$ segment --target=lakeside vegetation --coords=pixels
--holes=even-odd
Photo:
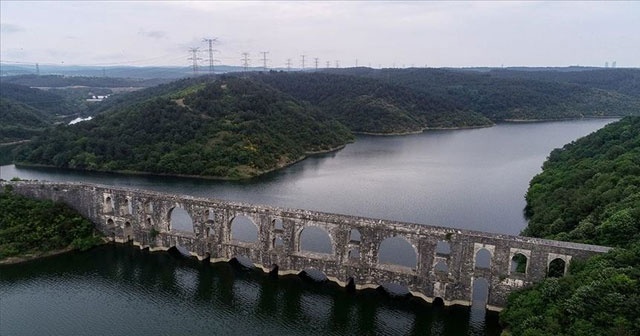
[[[117,100],[106,106],[110,111],[102,113],[92,120],[72,125],[53,128],[19,149],[16,160],[20,162],[49,165],[57,167],[102,171],[130,171],[163,174],[204,176],[235,179],[252,177],[299,160],[309,153],[331,150],[342,146],[353,139],[349,130],[336,121],[325,117],[314,107],[297,101],[266,85],[242,78],[227,77],[217,81],[202,79],[183,81],[134,93],[132,105]]]
[[[53,251],[71,248],[85,250],[102,242],[101,238],[96,235],[93,224],[73,210],[64,204],[50,201],[35,200],[14,193],[9,186],[5,186],[4,192],[0,192],[0,241],[0,261],[12,257],[21,257],[36,256]]]
[[[585,137],[552,152],[543,167],[543,172],[533,178],[526,196],[527,204],[525,212],[530,221],[523,235],[617,247],[613,251],[584,261],[571,263],[569,274],[559,279],[549,278],[534,286],[511,295],[506,309],[501,314],[501,320],[514,335],[640,335],[640,117],[627,117]]]
[[[613,85],[609,72],[582,71],[591,74],[575,79],[563,79],[561,72],[549,74],[548,80],[535,74],[522,78],[492,71],[485,72],[444,69],[354,69],[332,69],[315,72],[256,72],[222,76],[217,79],[207,76],[183,79],[112,97],[98,104],[76,108],[84,115],[97,116],[93,120],[70,126],[63,125],[57,113],[68,110],[70,101],[78,102],[80,93],[54,89],[44,91],[21,86],[15,83],[60,86],[70,84],[143,86],[153,82],[132,79],[91,77],[82,79],[62,76],[22,76],[3,78],[2,85],[13,88],[2,99],[0,143],[30,142],[2,148],[3,157],[1,161],[87,170],[132,172],[236,179],[252,177],[290,164],[310,153],[338,148],[353,140],[353,133],[378,134],[404,134],[421,132],[425,129],[487,127],[504,120],[551,120],[633,114],[640,114],[640,96],[634,94],[634,84]],[[637,73],[615,72],[614,80],[629,75],[633,78]],[[46,111],[45,101],[60,101]]]

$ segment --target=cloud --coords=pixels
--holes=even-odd
[[[26,30],[22,27],[18,25],[12,24],[1,23],[0,26],[0,32],[5,33],[16,33],[25,31]]]
[[[155,30],[149,31],[141,30],[137,33],[140,35],[151,38],[156,39],[163,39],[167,37],[167,33],[165,31]]]

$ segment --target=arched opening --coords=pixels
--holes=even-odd
[[[488,281],[484,278],[474,278],[472,286],[472,303],[470,313],[470,325],[471,327],[484,325],[485,318],[486,312],[486,305],[488,301],[489,289],[489,285]]]
[[[315,226],[309,226],[304,228],[301,232],[299,237],[300,245],[299,247],[300,251],[304,251],[320,253],[331,254],[333,253],[332,241],[327,231],[322,228]]]
[[[126,221],[124,225],[124,237],[126,241],[131,241],[133,238],[133,230],[130,222]]]
[[[444,307],[444,300],[440,297],[435,297],[432,303],[433,306],[440,307]]]
[[[314,268],[306,268],[308,269],[304,269],[301,273],[298,274],[302,277],[318,282],[323,282],[329,279],[327,277],[322,271]]]
[[[238,215],[233,218],[231,225],[231,239],[238,241],[252,243],[256,242],[258,239],[258,228],[250,218],[246,216],[242,215]]]
[[[124,201],[123,206],[123,210],[125,215],[129,215],[133,213],[132,209],[132,205],[129,199],[130,198],[125,198]]]
[[[281,237],[277,236],[279,237],[274,238],[273,243],[273,247],[277,248],[282,247],[284,247],[284,243]]]
[[[350,231],[349,238],[349,242],[352,243],[360,243],[361,239],[361,235],[358,229],[353,229]]]
[[[191,254],[188,248],[185,246],[180,245],[176,244],[175,247],[178,253],[179,252],[182,256],[186,257],[190,257],[191,255]]]
[[[193,233],[194,232],[193,223],[192,219],[188,212],[182,208],[176,207],[170,210],[170,224],[169,231],[177,231]]]
[[[547,277],[560,277],[564,276],[566,268],[566,262],[561,258],[558,258],[554,259],[549,263],[547,273]]]
[[[210,235],[210,227],[206,226],[208,227],[205,227],[205,236],[207,239]]]
[[[148,201],[145,206],[145,209],[147,213],[153,213],[153,205],[151,201]]]
[[[438,241],[436,247],[436,254],[439,255],[446,256],[450,255],[451,251],[451,247],[449,242],[445,241]]]
[[[521,274],[525,274],[527,270],[527,263],[528,259],[527,258],[524,254],[520,253],[516,253],[511,259],[510,270],[511,273]]]
[[[348,254],[348,258],[351,259],[356,259],[354,260],[360,259],[360,255],[359,248],[353,248],[349,250]]]
[[[489,269],[491,264],[491,253],[485,248],[479,249],[475,256],[475,268],[482,269]]]
[[[214,221],[215,217],[215,215],[212,209],[209,209],[205,210],[205,219],[208,221]]]
[[[411,295],[409,290],[407,286],[404,285],[399,283],[385,283],[380,286],[385,292],[391,296],[397,297],[401,297]]]
[[[283,231],[284,229],[283,224],[283,220],[279,218],[272,220],[272,224],[274,229],[276,230]]]
[[[109,235],[113,238],[115,238],[116,232],[115,233],[115,228],[116,226],[114,221],[110,218],[107,221],[107,231]]]
[[[489,287],[488,282],[485,278],[473,278],[472,301],[472,306],[478,306],[484,309],[488,298],[488,291]]]
[[[152,221],[151,217],[147,217],[146,222],[146,223],[148,227],[152,227]]]
[[[109,213],[113,212],[113,201],[111,197],[109,196],[108,195],[105,199],[104,206],[104,211],[105,213]]]
[[[230,260],[231,263],[236,263],[244,268],[251,269],[255,268],[255,265],[251,259],[246,256],[242,255],[238,255]]]
[[[449,272],[448,266],[446,262],[442,260],[439,260],[434,266],[434,272],[437,273],[444,274],[448,274]]]
[[[381,242],[378,254],[378,264],[393,264],[408,267],[415,269],[417,266],[417,254],[413,246],[404,238],[396,236],[387,238]]]

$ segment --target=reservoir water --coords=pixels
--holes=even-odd
[[[241,271],[226,264],[204,265],[162,254],[150,254],[124,246],[105,246],[86,253],[73,253],[17,265],[0,267],[0,335],[27,335],[36,334],[67,335],[134,334],[138,335],[215,334],[307,335],[313,333],[344,335],[403,334],[460,335],[466,334],[495,335],[500,333],[495,314],[485,314],[484,310],[455,307],[443,309],[403,299],[389,299],[376,292],[357,293],[354,297],[331,285],[309,284],[295,277],[274,281],[258,273]],[[522,214],[525,193],[531,178],[537,173],[550,151],[602,127],[615,119],[587,119],[571,121],[500,125],[481,129],[430,131],[421,134],[387,137],[359,136],[355,142],[337,152],[314,156],[280,171],[248,181],[236,182],[181,178],[88,173],[51,169],[17,168],[13,165],[0,167],[0,177],[61,181],[78,181],[138,188],[293,208],[299,208],[516,235],[527,224]]]

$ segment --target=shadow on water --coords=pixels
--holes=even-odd
[[[250,270],[228,263],[207,264],[178,254],[153,253],[130,246],[105,245],[83,253],[75,252],[20,264],[0,267],[0,290],[3,294],[1,334],[44,334],[63,335],[74,334],[80,330],[93,334],[125,334],[133,332],[138,335],[178,334],[204,335],[225,333],[231,335],[266,334],[307,335],[320,332],[325,335],[500,335],[500,330],[497,321],[497,314],[471,310],[466,307],[445,307],[428,304],[415,297],[393,298],[380,291],[368,290],[351,293],[336,284],[329,282],[317,283],[295,275],[272,278],[258,270]],[[47,310],[37,320],[32,317],[43,309]]]

